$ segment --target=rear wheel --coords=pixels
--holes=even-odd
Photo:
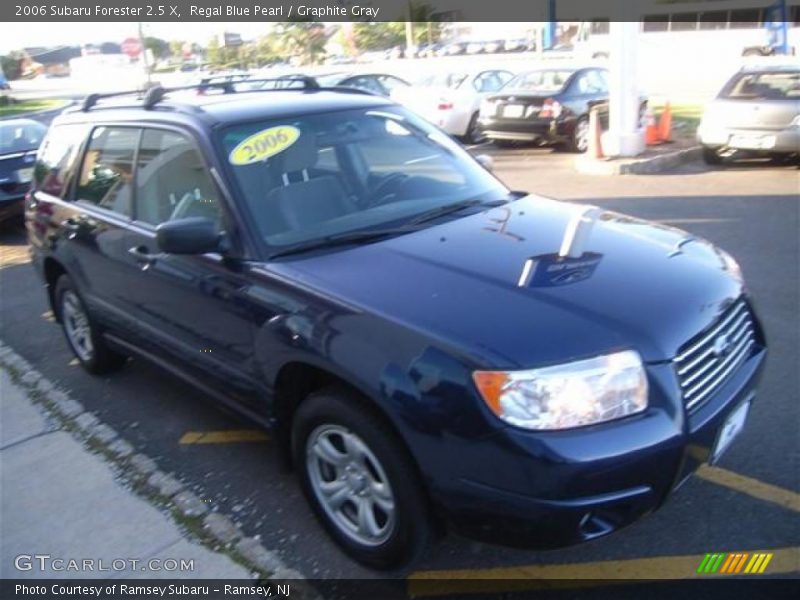
[[[477,144],[483,143],[486,139],[486,137],[482,131],[478,120],[480,115],[476,112],[472,116],[469,122],[465,138],[466,143]]]
[[[706,146],[702,147],[702,154],[704,162],[709,165],[719,165],[723,163],[723,158],[720,154],[718,149]]]
[[[427,546],[431,529],[427,501],[412,461],[396,437],[379,416],[366,409],[359,400],[342,390],[331,388],[311,395],[301,404],[293,420],[292,435],[292,451],[302,488],[317,517],[336,542],[354,559],[372,568],[387,569],[403,565],[415,559]]]
[[[581,116],[578,120],[572,133],[569,144],[569,148],[572,152],[583,153],[587,151],[589,143],[589,119],[585,116]]]
[[[111,372],[121,367],[126,362],[126,357],[108,347],[93,320],[89,315],[84,303],[68,275],[62,275],[57,282],[55,292],[56,305],[63,332],[70,348],[83,367],[91,373],[99,374]]]

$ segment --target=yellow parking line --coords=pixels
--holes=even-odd
[[[435,596],[455,594],[491,593],[510,592],[535,589],[574,588],[603,585],[616,585],[637,580],[684,579],[695,578],[725,577],[721,574],[697,573],[697,569],[706,554],[666,556],[569,564],[535,565],[479,569],[417,571],[408,576],[408,591],[411,596]],[[783,574],[800,572],[800,546],[768,550],[774,554],[767,574]]]
[[[696,474],[703,479],[735,490],[753,497],[779,505],[800,513],[800,494],[795,492],[714,466],[704,465],[698,469]]]
[[[179,444],[221,444],[243,442],[265,442],[269,440],[269,436],[264,432],[260,430],[224,430],[222,431],[194,432],[191,431],[184,434],[179,440]]]

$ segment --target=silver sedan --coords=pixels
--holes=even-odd
[[[710,164],[717,164],[726,158],[744,155],[787,157],[800,153],[800,65],[760,65],[743,68],[728,81],[716,99],[706,105],[697,134],[702,147],[705,161]]]

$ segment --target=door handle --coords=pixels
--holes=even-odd
[[[128,252],[136,261],[144,272],[147,270],[156,262],[158,255],[149,253],[147,247],[141,245],[129,248]]]

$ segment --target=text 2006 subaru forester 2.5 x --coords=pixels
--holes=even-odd
[[[744,425],[765,356],[765,339],[735,261],[722,250],[680,231],[602,210],[511,192],[449,137],[392,101],[354,90],[324,89],[299,78],[294,89],[243,92],[228,84],[203,94],[154,88],[143,97],[91,98],[55,120],[40,153],[25,213],[33,256],[69,345],[87,370],[101,373],[121,366],[127,354],[143,355],[273,430],[279,447],[291,459],[307,498],[330,535],[354,558],[373,567],[391,567],[416,557],[440,523],[483,539],[530,546],[573,544],[608,534],[653,510],[702,462],[716,460]]]

